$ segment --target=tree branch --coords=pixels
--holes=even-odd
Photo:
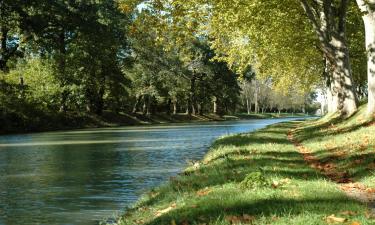
[[[345,35],[346,31],[346,18],[348,9],[348,5],[349,1],[347,0],[341,0],[341,2],[338,15],[338,30],[340,34],[340,36]]]

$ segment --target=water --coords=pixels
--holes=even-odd
[[[203,123],[199,124],[182,124],[159,126],[148,126],[96,129],[32,134],[0,136],[0,225],[27,224],[73,224],[77,225],[96,224],[104,218],[112,217],[127,206],[131,206],[144,191],[160,184],[179,172],[187,165],[187,161],[192,161],[201,159],[208,149],[213,140],[223,135],[251,131],[278,122],[291,119],[269,119],[265,120],[257,120]]]

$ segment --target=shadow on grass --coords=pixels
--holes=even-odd
[[[307,212],[313,214],[322,214],[322,212],[328,215],[337,213],[337,209],[345,210],[350,203],[356,204],[354,202],[343,197],[344,198],[322,198],[306,199],[302,201],[290,199],[267,199],[250,202],[243,201],[242,203],[230,204],[232,203],[224,204],[216,204],[214,199],[207,205],[207,201],[198,202],[199,207],[187,210],[181,209],[174,210],[157,218],[150,222],[144,224],[151,225],[170,224],[174,220],[178,224],[198,224],[214,220],[221,217],[225,217],[227,215],[236,215],[240,216],[244,214],[252,215],[256,217],[260,216],[273,217],[275,218],[285,216],[286,212],[290,216],[296,216]],[[226,195],[236,195],[236,193],[226,193]],[[327,209],[327,205],[333,205],[336,207],[331,207]]]
[[[294,133],[295,138],[301,142],[308,140],[312,138],[321,138],[330,135],[343,134],[347,133],[354,132],[375,122],[365,114],[364,105],[355,113],[347,118],[343,118],[337,115],[332,115],[322,119],[313,122],[298,129]]]
[[[150,195],[149,199],[140,203],[133,211],[134,212],[143,207],[147,208],[157,206],[162,202],[170,204],[180,198],[184,199],[185,205],[178,207],[150,220],[146,220],[146,225],[169,224],[174,221],[178,224],[197,224],[218,221],[223,221],[225,216],[246,214],[258,217],[291,217],[306,213],[319,215],[321,221],[324,216],[337,213],[337,211],[351,210],[354,205],[359,206],[357,202],[349,200],[343,195],[338,194],[336,188],[332,187],[336,192],[332,195],[324,191],[320,192],[320,182],[327,180],[322,174],[308,166],[303,157],[287,139],[287,133],[300,125],[299,120],[275,125],[251,134],[245,134],[228,137],[216,141],[206,158],[197,168],[191,168],[182,174],[174,178],[167,184],[156,191],[157,195]],[[311,182],[315,185],[317,196],[306,194],[299,198],[289,198],[280,192],[274,196],[266,194],[260,197],[258,193],[244,195],[240,197],[243,191],[239,185],[249,173],[260,171],[268,178],[290,179],[299,184]],[[363,154],[359,156],[349,156],[346,160],[350,162],[361,159],[369,163],[374,158],[373,154]],[[331,122],[326,122],[322,124],[315,124],[308,128],[310,133],[319,131],[323,128],[331,126]],[[315,153],[323,161],[340,160],[333,157],[324,150]],[[359,177],[367,175],[367,167],[361,166],[352,171],[353,175]],[[206,188],[215,189],[214,193],[202,198],[197,198],[197,193]],[[309,186],[301,188],[308,193],[314,190],[307,190]],[[269,189],[269,193],[280,191]],[[188,207],[192,203],[195,207]],[[225,188],[227,184],[231,188]],[[311,137],[317,138],[315,134]]]

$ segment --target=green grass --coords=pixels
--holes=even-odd
[[[334,161],[344,168],[348,165],[352,165],[359,155],[366,154],[365,163],[374,159],[373,147],[374,137],[370,138],[369,149],[358,151],[357,147],[352,149],[351,145],[357,146],[365,135],[372,136],[375,127],[368,127],[362,126],[370,123],[363,116],[362,111],[349,119],[343,121],[333,116],[327,117],[317,121],[301,122],[291,122],[274,125],[250,134],[243,134],[221,138],[214,143],[209,152],[202,161],[190,166],[179,176],[171,178],[169,182],[145,194],[133,208],[127,210],[125,214],[119,219],[118,224],[145,224],[149,225],[170,224],[267,224],[304,225],[327,224],[327,217],[333,214],[337,217],[348,219],[344,224],[351,224],[355,222],[362,224],[375,224],[374,220],[368,218],[367,207],[359,202],[350,199],[339,189],[337,185],[307,165],[300,153],[287,139],[288,131],[298,128],[295,133],[299,140],[308,146],[322,160],[330,159],[331,149],[324,148],[327,143],[341,143],[339,147],[343,149],[351,149],[344,161]],[[365,170],[366,165],[354,167],[352,172],[356,179],[370,185],[374,184],[374,170]],[[254,173],[260,174],[268,182],[259,182],[253,186],[247,177],[255,178]],[[346,211],[352,212],[356,215],[347,215]]]
[[[305,123],[298,129],[294,132],[296,137],[321,161],[335,164],[337,172],[347,174],[348,177],[352,178],[354,182],[360,182],[370,187],[375,187],[375,127],[372,120],[366,116],[366,106],[362,106],[358,113],[347,119],[343,120],[333,114],[318,121]]]

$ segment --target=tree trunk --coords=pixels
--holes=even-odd
[[[195,104],[191,104],[191,113],[192,115],[196,115],[196,109]]]
[[[146,115],[149,116],[151,115],[151,97],[149,94],[147,97],[147,106]]]
[[[248,98],[246,98],[247,110],[247,114],[250,115],[251,111],[251,106],[250,102]]]
[[[190,110],[189,112],[193,115],[197,114],[196,113],[196,104],[195,87],[196,78],[197,77],[193,76],[190,81],[190,107],[192,108],[188,110]]]
[[[372,116],[374,116],[375,112],[375,12],[372,12],[367,14],[363,16],[364,24],[365,22],[366,44],[366,48],[368,56],[368,109],[368,114]]]
[[[255,81],[255,90],[254,97],[255,109],[255,113],[259,113],[259,109],[258,98],[258,83],[259,82]]]
[[[172,101],[173,107],[173,115],[176,115],[177,113],[177,101]]]
[[[217,100],[213,101],[213,113],[216,114],[217,114],[217,101],[215,101]]]
[[[354,82],[353,80],[348,48],[347,49],[347,44],[343,37],[334,37],[331,43],[335,48],[335,61],[333,70],[334,88],[334,101],[337,101],[337,108],[342,116],[349,116],[353,114],[357,110],[358,104],[358,100],[356,95]]]
[[[147,96],[145,95],[144,94],[143,101],[142,114],[145,115],[146,115],[147,111]]]
[[[186,114],[189,115],[191,114],[190,109],[190,99],[188,99],[186,106]]]
[[[142,98],[142,96],[138,96],[136,99],[136,101],[134,105],[132,110],[132,114],[135,114],[136,113],[138,108],[138,104],[139,104]]]
[[[333,101],[337,103],[337,110],[344,116],[351,116],[357,109],[358,102],[355,90],[350,63],[348,46],[346,39],[346,21],[349,4],[349,0],[342,0],[337,8],[332,2],[327,0],[323,1],[314,1],[314,4],[306,0],[300,0],[302,6],[305,11],[307,16],[312,24],[321,44],[321,49],[324,53],[324,57],[329,60],[331,70],[329,75],[333,75],[331,84],[335,84],[332,89]],[[364,0],[356,0],[360,2]]]
[[[66,112],[68,107],[67,106],[67,102],[69,95],[69,91],[64,87],[67,85],[66,72],[66,50],[65,31],[63,30],[59,33],[58,40],[59,49],[58,60],[58,74],[60,82],[60,86],[62,90],[63,90],[61,94],[60,111],[62,112]]]
[[[169,98],[167,103],[166,110],[167,115],[170,115],[171,113],[171,111],[172,99]]]

